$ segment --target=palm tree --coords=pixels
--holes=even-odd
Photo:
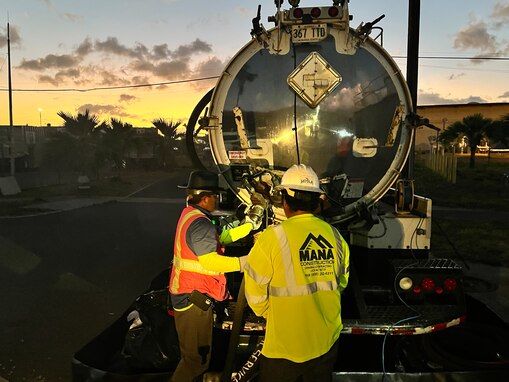
[[[475,168],[475,155],[477,147],[485,137],[490,126],[492,126],[493,122],[490,118],[486,118],[481,113],[477,113],[465,117],[460,121],[455,122],[439,135],[439,139],[445,142],[450,142],[455,139],[465,137],[468,142],[470,150],[470,168]]]
[[[509,114],[506,114],[497,120],[496,119],[487,131],[486,134],[490,141],[490,146],[492,147],[495,145],[500,144],[504,147],[509,146]]]
[[[120,171],[123,167],[124,162],[129,151],[134,144],[134,138],[135,131],[132,125],[128,123],[124,123],[120,120],[115,118],[111,118],[110,124],[103,124],[100,128],[103,133],[101,141],[101,146],[103,151],[103,155],[114,163],[117,170]]]
[[[74,155],[78,164],[76,170],[83,174],[84,174],[93,167],[97,167],[96,136],[98,121],[97,116],[90,114],[88,109],[83,113],[79,113],[75,116],[61,111],[57,113],[64,121],[65,133],[74,138],[74,144],[69,149]]]
[[[168,121],[162,118],[159,118],[152,121],[152,123],[158,130],[163,137],[163,141],[160,149],[162,160],[163,167],[166,167],[167,161],[172,162],[174,161],[174,154],[172,146],[176,141],[181,134],[178,133],[178,128],[181,124],[181,122]]]
[[[96,116],[90,114],[87,108],[84,113],[78,113],[75,117],[62,111],[58,112],[57,115],[64,119],[64,126],[67,132],[77,137],[85,137],[89,136],[93,134],[98,124],[98,120]]]

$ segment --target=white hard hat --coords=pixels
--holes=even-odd
[[[323,192],[320,188],[320,184],[319,179],[317,175],[312,168],[303,164],[291,166],[284,174],[282,178],[281,183],[276,189],[282,189],[299,191],[303,191],[322,194]]]

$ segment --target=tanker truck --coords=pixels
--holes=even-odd
[[[245,214],[262,221],[262,227],[278,224],[285,218],[276,189],[285,170],[294,164],[303,163],[312,167],[318,175],[325,197],[318,213],[324,220],[338,228],[350,245],[350,282],[342,297],[343,329],[340,339],[341,345],[333,377],[334,381],[496,381],[509,380],[508,326],[486,307],[465,293],[461,265],[432,251],[431,240],[432,200],[414,193],[414,186],[405,168],[412,153],[415,129],[426,123],[416,113],[407,84],[399,68],[384,48],[370,36],[374,26],[382,17],[353,29],[348,1],[335,0],[324,6],[301,7],[298,0],[293,0],[285,10],[281,1],[276,1],[275,14],[267,19],[274,27],[265,30],[259,6],[252,23],[251,40],[231,60],[220,76],[214,88],[204,95],[190,117],[186,135],[188,149],[196,167],[206,167],[217,172],[228,191],[223,197],[216,223],[220,225],[235,225]],[[73,380],[138,380],[142,376],[151,380],[165,380],[178,360],[178,348],[170,314],[164,330],[165,344],[148,350],[153,362],[136,368],[133,352],[120,343],[133,334],[132,313],[165,305],[167,294],[166,283],[159,294],[155,289],[140,297],[119,322],[78,352],[73,359]],[[249,310],[243,294],[242,274],[233,274],[227,279],[234,298],[216,318],[211,368],[222,375],[222,380],[255,380],[256,361],[264,335],[264,321]],[[251,236],[227,248],[226,255],[240,256],[249,252],[255,238]],[[120,353],[130,358],[131,365],[123,371],[110,367],[107,360]],[[195,141],[208,138],[212,162],[204,163]],[[150,314],[140,319],[149,327]]]

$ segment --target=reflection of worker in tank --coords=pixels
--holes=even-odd
[[[331,381],[338,348],[338,340],[342,328],[340,292],[347,286],[349,273],[349,247],[336,228],[312,214],[319,206],[322,191],[318,177],[310,167],[301,164],[293,166],[286,171],[278,188],[282,192],[283,208],[287,219],[279,225],[270,227],[261,234],[250,252],[245,270],[245,290],[247,302],[255,313],[266,318],[266,334],[260,358],[260,374],[257,380],[261,382]]]
[[[212,306],[215,301],[222,301],[229,298],[224,272],[242,271],[248,256],[238,258],[225,256],[223,246],[246,236],[253,228],[258,229],[259,225],[246,217],[245,223],[231,229],[221,231],[212,221],[212,213],[216,208],[220,188],[217,174],[207,171],[196,170],[189,175],[188,185],[178,187],[187,189],[187,205],[180,217],[175,235],[173,265],[171,273],[169,287],[181,354],[181,358],[171,380],[173,382],[190,382],[207,370],[210,361],[212,336],[213,314]]]
[[[343,174],[347,172],[347,165],[352,155],[353,137],[349,136],[341,137],[337,142],[335,155],[328,162],[326,170],[324,176],[331,176]]]

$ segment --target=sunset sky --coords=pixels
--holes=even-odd
[[[63,121],[57,114],[60,110],[73,115],[88,109],[102,121],[114,117],[138,127],[151,126],[151,121],[157,118],[186,121],[199,99],[215,84],[215,79],[202,79],[218,76],[229,59],[250,40],[251,21],[256,14],[258,4],[262,4],[262,23],[268,29],[273,26],[266,18],[275,13],[274,0],[0,0],[0,86],[0,125],[9,125],[8,102],[7,21],[10,23],[11,57],[13,96],[13,124],[18,125],[62,125]],[[509,102],[509,0],[422,0],[421,5],[420,61],[418,105],[476,102]],[[408,0],[350,0],[351,27],[385,16],[378,25],[384,29],[383,46],[394,56],[404,75],[406,71]],[[332,1],[302,0],[300,6],[331,5]],[[493,57],[498,59],[471,59],[478,57]],[[283,1],[283,8],[289,7],[288,1]]]

